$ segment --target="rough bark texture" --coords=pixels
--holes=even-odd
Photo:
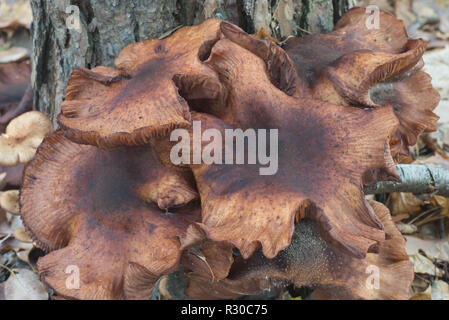
[[[31,0],[34,19],[32,28],[33,46],[32,60],[33,64],[32,83],[35,90],[34,102],[36,107],[47,114],[55,121],[55,117],[59,112],[59,106],[64,97],[65,87],[72,71],[81,66],[92,68],[98,65],[112,66],[115,57],[126,45],[146,39],[162,37],[181,26],[201,23],[206,18],[215,17],[228,20],[239,25],[248,32],[254,32],[263,28],[279,39],[283,39],[290,35],[299,36],[307,32],[315,33],[328,32],[332,29],[334,22],[353,4],[353,0],[136,0]]]

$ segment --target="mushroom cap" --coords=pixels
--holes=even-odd
[[[9,190],[4,192],[0,193],[0,208],[1,208],[10,213],[14,215],[18,215],[20,214],[18,197],[19,199],[19,190]]]
[[[395,144],[391,150],[397,161],[408,155],[408,146],[415,144],[419,133],[435,130],[438,118],[432,111],[439,103],[439,94],[432,86],[426,74],[420,70],[423,65],[422,56],[427,45],[421,40],[409,40],[404,24],[389,13],[379,11],[380,28],[370,28],[366,26],[369,15],[364,8],[353,8],[344,15],[331,33],[310,35],[300,38],[289,37],[284,46],[285,51],[278,47],[274,48],[274,44],[268,45],[266,40],[262,41],[246,34],[238,28],[227,23],[223,23],[222,32],[226,37],[262,58],[266,63],[268,69],[280,72],[275,78],[286,79],[295,79],[291,75],[292,62],[296,68],[297,79],[289,82],[291,86],[296,85],[296,91],[291,95],[299,97],[308,97],[340,105],[364,107],[379,107],[386,104],[393,105],[400,124],[394,140]],[[291,59],[281,59],[287,53]],[[420,87],[424,88],[415,93],[413,90]]]
[[[308,87],[313,97],[324,101],[346,105],[374,107],[387,104],[393,106],[400,125],[395,136],[400,144],[392,149],[399,160],[401,155],[408,155],[408,147],[415,144],[420,133],[435,130],[438,117],[432,112],[436,107],[440,99],[438,92],[431,86],[430,77],[420,69],[423,65],[422,56],[427,45],[421,40],[410,40],[403,22],[386,12],[380,11],[379,28],[367,29],[366,24],[369,15],[364,8],[351,8],[336,25],[333,32],[323,35],[309,35],[302,38],[289,38],[283,48],[293,60],[299,77],[298,96],[304,91],[303,86]]]
[[[116,69],[108,67],[98,67],[91,70],[80,68],[74,71],[70,78],[66,92],[66,99],[61,105],[62,112],[58,118],[59,124],[65,131],[68,138],[78,143],[88,144],[108,148],[124,145],[136,145],[148,143],[151,137],[162,135],[173,129],[190,126],[190,113],[186,99],[200,100],[205,99],[218,99],[222,94],[222,88],[215,73],[203,64],[209,53],[210,48],[220,37],[219,20],[211,19],[197,26],[183,27],[163,40],[148,40],[129,45],[120,52],[115,61]]]
[[[292,242],[289,247],[282,251],[273,259],[268,259],[259,251],[247,260],[236,257],[227,277],[218,281],[211,281],[207,268],[207,263],[214,260],[216,255],[226,255],[226,251],[215,246],[215,252],[204,252],[203,260],[191,253],[185,254],[188,285],[185,293],[190,297],[196,299],[213,299],[234,298],[246,294],[257,294],[264,290],[293,284],[297,287],[306,286],[312,286],[316,291],[324,292],[327,297],[341,299],[408,299],[409,288],[414,276],[413,264],[409,260],[405,250],[405,241],[392,220],[388,210],[384,205],[370,200],[370,204],[376,215],[382,222],[389,237],[383,241],[363,259],[359,259],[347,254],[322,238],[322,230],[317,223],[307,220],[297,224]]]
[[[149,146],[127,147],[105,150],[87,145],[78,145],[65,138],[63,132],[58,132],[46,138],[39,148],[35,158],[26,166],[20,200],[22,219],[28,232],[39,247],[51,252],[39,260],[37,266],[41,279],[61,295],[68,298],[85,299],[120,299],[149,298],[155,282],[160,275],[174,271],[180,258],[180,236],[184,235],[188,226],[199,218],[199,209],[194,202],[190,202],[196,195],[191,177],[185,173],[163,167],[156,159]],[[77,290],[66,288],[67,268],[78,267],[81,287]],[[158,202],[154,194],[169,204],[192,203],[178,209],[163,210],[157,207]],[[160,184],[162,178],[176,183],[172,190],[168,190],[168,184]],[[161,189],[154,193],[154,188]]]
[[[225,39],[216,43],[207,64],[219,74],[228,92],[227,104],[215,116],[198,113],[192,115],[193,121],[201,121],[202,130],[213,128],[219,130],[225,138],[224,130],[238,128],[244,130],[249,128],[278,129],[278,171],[273,175],[260,175],[258,166],[246,164],[238,165],[219,165],[211,164],[191,165],[202,201],[202,226],[210,238],[217,241],[230,241],[239,249],[245,258],[249,257],[261,243],[265,255],[271,259],[281,250],[288,246],[293,233],[295,216],[311,205],[318,207],[313,218],[324,225],[329,237],[338,242],[355,255],[362,258],[371,246],[384,239],[382,225],[366,205],[362,189],[362,177],[365,171],[377,168],[389,168],[392,164],[387,141],[396,130],[397,121],[392,109],[388,107],[369,110],[334,105],[320,101],[290,97],[272,84],[263,60],[229,40]]]
[[[37,148],[45,137],[53,131],[52,123],[44,114],[38,111],[30,111],[15,118],[9,123],[4,134],[0,135],[0,164],[7,166],[15,166],[20,163],[26,163],[32,159],[35,154]]]

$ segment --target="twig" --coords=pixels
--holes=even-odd
[[[397,165],[397,169],[400,177],[400,182],[381,181],[372,186],[366,187],[364,190],[365,194],[373,194],[397,192],[409,192],[417,194],[426,193],[431,193],[449,197],[449,171],[445,169],[423,165],[409,165],[403,164],[401,165]]]
[[[409,222],[406,224],[412,224],[419,219],[424,216],[428,214],[433,213],[441,209],[442,208],[438,208],[434,207],[436,208],[432,208],[421,213],[415,217]]]

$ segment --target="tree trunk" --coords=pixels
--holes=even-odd
[[[246,31],[252,33],[262,28],[278,39],[283,39],[290,35],[300,36],[306,33],[323,33],[331,30],[335,21],[352,5],[353,0],[126,0],[31,0],[34,19],[32,27],[33,49],[32,60],[33,64],[32,82],[35,92],[34,103],[37,108],[49,115],[54,122],[60,110],[59,106],[64,97],[64,93],[71,71],[81,66],[91,68],[100,65],[112,66],[114,58],[126,45],[147,39],[161,37],[182,26],[197,24],[208,18],[215,17],[227,20],[239,25]]]

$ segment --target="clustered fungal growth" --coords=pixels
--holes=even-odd
[[[47,285],[66,298],[87,299],[149,299],[158,278],[182,269],[187,280],[186,294],[192,298],[232,298],[290,284],[314,287],[313,298],[406,299],[414,270],[404,249],[404,241],[391,219],[388,209],[380,203],[364,200],[363,185],[383,179],[397,179],[394,165],[422,132],[434,129],[437,118],[432,112],[439,99],[427,74],[420,70],[425,44],[420,40],[410,40],[401,22],[382,12],[380,29],[366,29],[364,9],[356,8],[349,11],[330,34],[289,39],[283,48],[272,42],[247,34],[232,24],[218,20],[209,20],[198,26],[182,28],[166,39],[145,41],[128,46],[116,57],[115,68],[99,66],[91,70],[79,69],[72,73],[58,120],[61,128],[44,139],[32,161],[26,166],[20,198],[20,211],[26,229],[36,244],[49,253],[38,261],[39,276]],[[220,140],[226,129],[278,129],[278,171],[272,175],[260,175],[259,167],[249,164],[190,163],[179,165],[170,162],[170,151],[176,142],[169,138],[174,129],[184,128],[193,142],[195,133],[191,126],[194,121],[201,123],[201,130],[214,129]],[[80,287],[76,289],[66,287],[67,266],[79,267]],[[366,286],[370,268],[375,268],[381,275],[378,285]],[[203,141],[201,147],[206,147],[210,141]]]

